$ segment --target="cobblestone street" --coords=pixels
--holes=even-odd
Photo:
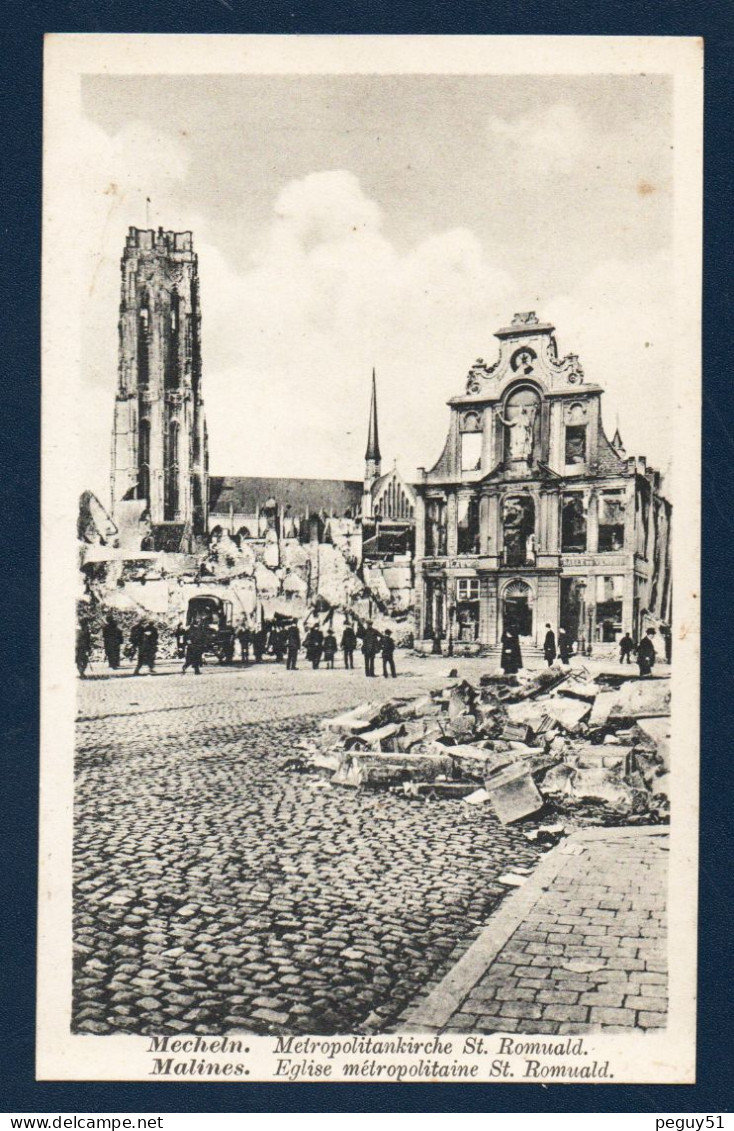
[[[442,683],[453,661],[398,656],[398,666],[411,668],[395,680],[367,679],[358,671],[287,671],[272,663],[244,668],[207,666],[199,679],[169,663],[154,676],[131,677],[130,669],[109,676],[98,673],[80,684],[76,776],[74,1030],[91,1033],[230,1032],[278,1033],[347,1031],[392,1021],[428,982],[443,973],[456,946],[469,942],[507,891],[497,878],[509,867],[533,866],[540,854],[519,829],[503,828],[489,810],[452,800],[421,802],[389,794],[350,791],[286,767],[297,741],[317,728],[319,718],[369,699],[415,694]],[[482,662],[463,661],[454,666],[477,679]]]

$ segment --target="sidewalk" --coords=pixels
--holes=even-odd
[[[668,854],[668,829],[656,826],[642,828],[588,829],[574,834],[546,855],[530,879],[505,900],[467,952],[422,1001],[406,1009],[394,1029],[415,1032],[510,1032],[566,1034],[573,1033],[642,1031],[664,1027],[667,1019],[667,934],[665,920]]]

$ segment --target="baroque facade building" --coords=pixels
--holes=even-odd
[[[480,358],[469,372],[464,394],[450,399],[451,421],[444,451],[433,469],[421,469],[416,491],[416,646],[426,650],[447,639],[455,652],[492,652],[506,626],[515,630],[527,651],[541,645],[547,624],[564,629],[583,652],[613,645],[625,631],[637,636],[648,626],[671,620],[670,503],[662,496],[660,475],[641,458],[628,458],[618,432],[610,443],[603,428],[601,410],[602,387],[586,380],[577,355],[559,357],[554,328],[531,313],[516,314],[510,326],[498,331],[499,358],[489,367]]]
[[[112,450],[111,491],[113,516],[123,525],[130,525],[132,510],[146,516],[150,531],[150,549],[167,550],[190,549],[207,531],[208,489],[208,448],[201,383],[201,319],[197,260],[191,233],[130,228],[121,262],[122,283],[119,322],[119,363]]]

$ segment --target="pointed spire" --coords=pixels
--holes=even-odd
[[[616,431],[612,440],[612,447],[618,450],[624,450],[624,445],[621,436],[619,428],[619,424],[617,423]]]
[[[372,380],[372,387],[367,446],[365,458],[368,461],[372,461],[376,464],[379,464],[381,459],[379,445],[376,391],[376,379],[375,370],[373,367]]]

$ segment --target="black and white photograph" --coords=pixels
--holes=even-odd
[[[692,1083],[695,1073],[702,50],[688,39],[57,36],[46,45],[43,321],[44,524],[38,1078],[43,1079]]]

